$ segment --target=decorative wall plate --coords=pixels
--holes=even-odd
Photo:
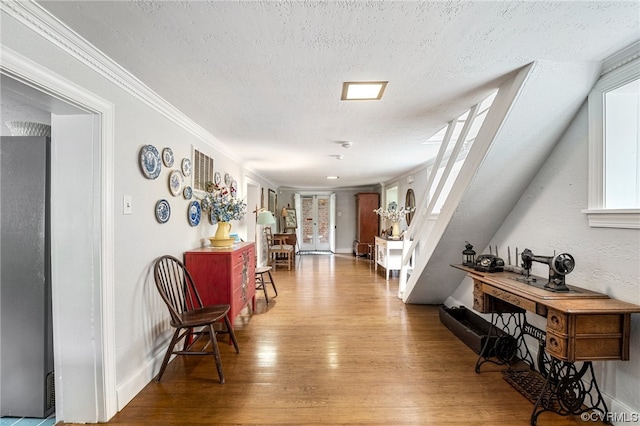
[[[155,215],[158,222],[163,224],[169,221],[171,213],[171,209],[169,204],[167,200],[162,199],[157,202],[155,208]]]
[[[189,186],[185,186],[183,193],[184,198],[187,200],[191,199],[193,194],[192,188]]]
[[[174,155],[172,149],[167,147],[163,149],[162,154],[162,158],[163,162],[166,167],[172,167],[174,163]]]
[[[173,170],[169,176],[169,185],[170,191],[173,196],[177,196],[181,193],[183,184],[183,178],[179,170]]]
[[[156,179],[159,175],[161,170],[162,164],[159,152],[153,145],[144,145],[141,149],[139,158],[140,162],[140,166],[142,171],[146,178],[151,179]]]
[[[190,159],[186,158],[182,160],[181,169],[182,167],[182,172],[184,176],[190,176],[192,171],[192,164]]]
[[[235,198],[237,195],[237,182],[234,178],[234,180],[232,180],[230,186],[230,190],[231,196]]]
[[[212,210],[210,210],[209,213],[209,221],[211,225],[214,225],[218,223],[217,219],[214,215]]]
[[[220,185],[222,178],[221,180],[221,176],[220,172],[217,172],[217,170],[214,174],[214,182],[216,185]]]
[[[200,223],[201,217],[201,207],[199,202],[197,201],[193,201],[189,203],[188,212],[188,219],[191,226],[196,226]]]
[[[224,180],[225,185],[228,186],[230,185],[231,179],[231,175],[230,177],[229,173],[225,173]]]

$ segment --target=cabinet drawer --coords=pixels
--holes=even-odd
[[[473,289],[474,293],[482,293],[482,285],[483,285],[482,281],[476,280],[478,279],[473,279],[474,287]]]
[[[561,333],[566,334],[568,329],[568,321],[567,317],[563,314],[557,311],[549,309],[547,316],[547,329],[550,330]]]
[[[231,259],[231,264],[233,269],[238,268],[236,267],[241,267],[244,261],[243,252],[238,252],[240,253],[234,253],[234,254]]]
[[[474,292],[473,299],[473,309],[481,313],[485,313],[484,294],[482,293]]]
[[[547,331],[546,340],[546,351],[551,355],[561,360],[567,360],[568,341],[566,337],[559,336],[554,334]]]
[[[487,294],[496,298],[504,301],[514,306],[518,307],[534,312],[536,311],[536,303],[532,301],[511,293],[488,285],[483,285],[483,291]]]

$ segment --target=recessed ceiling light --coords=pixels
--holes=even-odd
[[[337,176],[327,176],[326,179],[329,180],[336,180],[340,178]]]
[[[389,81],[370,81],[368,82],[344,82],[343,85],[341,100],[380,100]]]

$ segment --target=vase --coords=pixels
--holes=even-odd
[[[217,229],[214,237],[209,237],[210,242],[212,247],[232,247],[236,239],[230,237],[231,224],[228,222],[217,222]]]
[[[392,227],[392,236],[393,238],[398,239],[400,236],[400,231],[399,222],[393,222]]]
[[[231,224],[228,222],[218,222],[217,225],[217,229],[215,234],[215,238],[218,239],[229,239],[230,237]]]

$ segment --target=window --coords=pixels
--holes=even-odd
[[[639,165],[639,149],[638,127],[639,123],[640,79],[636,79],[604,94],[604,108],[604,149],[605,153],[604,208],[640,208],[640,173],[638,173]]]
[[[640,228],[640,58],[636,58],[602,76],[589,95],[589,192],[588,209],[583,212],[588,215],[590,227]]]
[[[213,182],[214,168],[214,159],[196,149],[194,149],[193,183],[193,189],[196,190],[205,191],[207,182]]]

